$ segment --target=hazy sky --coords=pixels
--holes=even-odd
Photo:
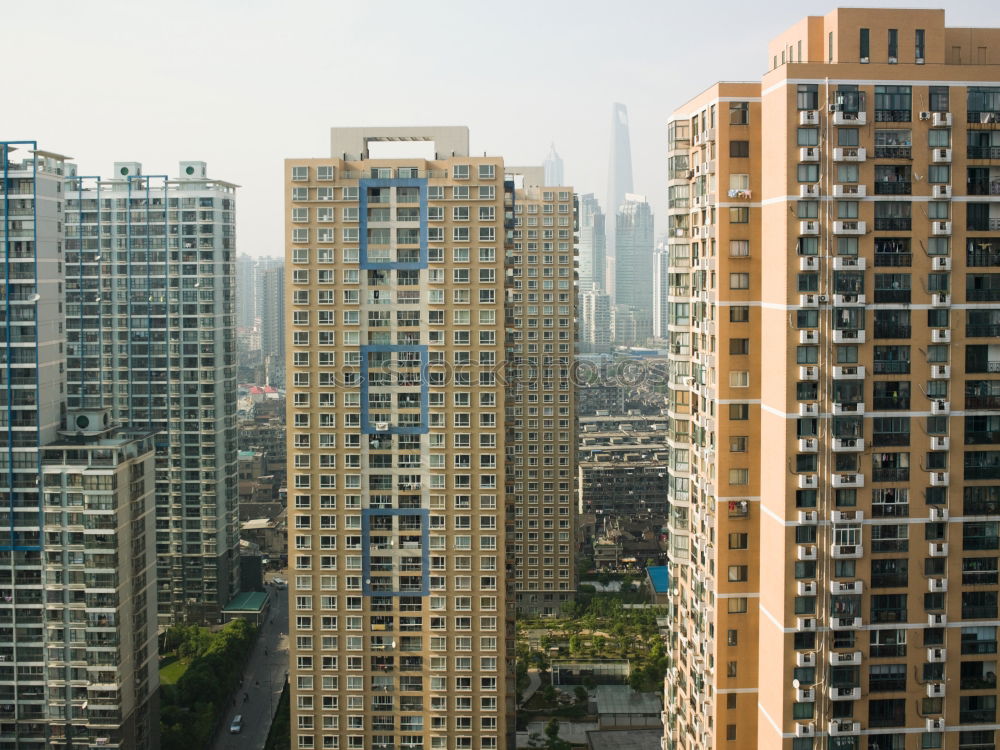
[[[473,153],[486,151],[516,165],[540,164],[553,140],[565,163],[566,179],[581,192],[596,192],[604,202],[612,101],[621,101],[629,107],[636,191],[648,194],[659,219],[665,199],[665,122],[670,110],[717,80],[757,80],[766,68],[766,42],[805,15],[828,13],[836,4],[814,0],[768,0],[764,2],[712,2],[552,0],[440,0],[357,2],[307,0],[93,1],[4,2],[2,43],[6,68],[0,110],[0,140],[37,139],[42,147],[75,157],[83,173],[110,175],[113,161],[140,160],[148,172],[176,174],[178,160],[207,160],[210,175],[239,183],[238,248],[253,255],[282,254],[282,159],[329,155],[329,126],[468,124]],[[1000,26],[1000,4],[993,0],[946,3],[948,26]],[[940,2],[880,0],[845,4],[883,7],[942,7]]]

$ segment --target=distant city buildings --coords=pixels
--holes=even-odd
[[[625,201],[625,196],[634,191],[628,114],[626,106],[620,103],[614,103],[612,109],[611,135],[608,174],[606,209],[609,216],[613,216]],[[612,263],[616,258],[616,249],[615,240],[617,229],[615,223],[611,222],[607,229],[609,253]],[[610,289],[612,296],[617,293],[617,289]]]
[[[579,329],[581,348],[588,352],[605,352],[610,350],[612,341],[612,313],[609,295],[597,289],[591,289],[580,293],[579,298],[580,313],[579,320]]]
[[[669,269],[669,248],[665,242],[661,242],[657,247],[654,254],[653,279],[653,308],[652,312],[653,318],[652,335],[657,339],[664,340],[668,339],[669,282],[670,278]]]
[[[615,241],[616,250],[615,269],[615,345],[643,344],[652,335],[653,305],[653,220],[652,209],[644,196],[629,193],[617,211]]]
[[[563,159],[557,153],[554,143],[550,146],[550,151],[543,164],[544,176],[544,186],[549,187],[563,186],[565,184]]]
[[[260,273],[260,292],[258,296],[260,345],[265,371],[265,379],[268,385],[284,387],[285,325],[284,291],[285,277],[283,264],[272,264]]]
[[[589,193],[579,196],[579,277],[578,286],[583,292],[596,288],[608,292],[606,245],[606,217],[594,194]]]
[[[234,272],[235,252],[235,184],[208,177],[205,162],[181,162],[179,177],[145,173],[138,162],[116,162],[111,178],[78,175],[74,165],[67,165],[64,193],[65,254],[66,401],[69,410],[109,408],[112,421],[155,432],[157,597],[161,625],[181,619],[212,624],[237,589],[236,345]]]

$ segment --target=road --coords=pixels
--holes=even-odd
[[[262,750],[281,695],[288,670],[288,626],[287,589],[277,590],[270,584],[267,589],[271,597],[270,616],[264,625],[253,652],[244,670],[242,687],[235,696],[236,706],[231,703],[227,707],[226,718],[213,744],[213,750]],[[243,728],[241,734],[230,734],[230,727],[233,717],[238,714],[243,715]],[[282,570],[275,575],[288,579]],[[267,579],[271,578],[276,574],[268,574]]]

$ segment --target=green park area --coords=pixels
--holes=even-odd
[[[234,620],[217,631],[195,626],[178,625],[172,627],[160,636],[162,657],[160,663],[161,697],[161,750],[188,750],[192,747],[210,747],[218,717],[224,713],[224,706],[237,686],[244,665],[254,643],[256,632],[253,626],[242,620]]]

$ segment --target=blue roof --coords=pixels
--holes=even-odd
[[[647,573],[651,582],[655,592],[663,594],[667,593],[669,588],[669,578],[667,566],[653,566],[647,568]]]

